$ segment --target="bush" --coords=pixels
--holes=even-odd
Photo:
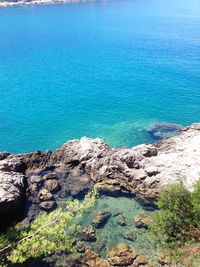
[[[180,246],[186,242],[193,239],[198,239],[198,233],[200,233],[200,182],[198,182],[195,187],[194,191],[190,192],[182,183],[179,183],[171,185],[161,192],[157,203],[159,210],[153,215],[154,223],[151,230],[152,230],[158,241],[162,244],[166,244],[170,247],[174,248]]]
[[[61,252],[63,251],[68,253],[73,252],[73,240],[72,235],[77,229],[79,225],[79,221],[85,211],[91,208],[94,204],[96,196],[96,191],[95,191],[88,194],[85,198],[83,202],[76,200],[71,201],[67,202],[67,206],[66,209],[59,208],[52,212],[48,214],[42,214],[37,217],[30,226],[29,228],[19,233],[14,229],[10,229],[6,235],[0,235],[0,251],[1,257],[0,266],[7,266],[2,264],[12,262],[10,263],[15,264],[22,263],[31,258],[37,258],[41,257],[46,256],[55,252]]]
[[[195,223],[200,230],[200,180],[199,180],[196,185],[193,193],[192,194],[192,204],[194,209]]]

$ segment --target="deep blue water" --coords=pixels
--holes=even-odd
[[[67,140],[86,136],[104,138],[111,146],[128,146],[151,141],[146,131],[149,126],[156,122],[171,122],[186,125],[200,120],[200,0],[115,0],[107,2],[63,5],[54,5],[4,8],[0,9],[0,151],[21,152],[36,150],[54,149]]]

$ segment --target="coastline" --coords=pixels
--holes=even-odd
[[[65,4],[78,3],[82,3],[91,2],[94,0],[33,0],[29,1],[25,0],[22,0],[18,1],[6,1],[0,2],[0,8],[7,7],[22,6],[39,5],[56,4]]]
[[[48,150],[44,152],[38,151],[25,154],[11,154],[7,152],[0,152],[0,231],[5,230],[14,223],[18,222],[15,226],[18,230],[26,229],[41,213],[54,211],[65,203],[67,199],[81,199],[94,188],[98,188],[99,202],[96,209],[92,210],[91,215],[79,231],[73,233],[76,239],[75,254],[62,254],[61,262],[74,264],[69,266],[75,266],[83,267],[86,261],[92,263],[87,267],[108,267],[121,266],[125,262],[126,266],[145,267],[150,267],[153,261],[162,266],[166,258],[168,259],[166,267],[175,266],[171,264],[171,253],[163,251],[152,243],[148,230],[152,222],[150,212],[155,210],[157,198],[165,186],[182,181],[187,189],[191,190],[199,179],[200,167],[199,163],[200,153],[200,123],[196,123],[181,129],[177,135],[162,140],[151,144],[144,144],[129,148],[111,148],[102,140],[98,138],[94,139],[83,137],[79,140],[70,140],[54,151]],[[131,261],[120,260],[118,265],[114,264],[115,254],[132,255],[131,246],[135,254]],[[60,259],[53,250],[51,255],[41,261],[54,264],[45,266],[67,266],[65,265],[55,265]],[[94,253],[98,253],[98,264],[94,260]],[[77,265],[72,261],[74,257],[79,260]],[[106,234],[112,232],[115,228],[115,236]],[[194,252],[199,256],[200,249]],[[106,254],[109,260],[103,260]],[[88,242],[93,242],[89,247]],[[183,267],[189,265],[178,265]],[[123,211],[125,207],[127,212]],[[187,260],[188,256],[183,258]],[[196,249],[195,245],[192,249]]]
[[[190,190],[199,178],[200,168],[199,162],[200,154],[199,146],[200,148],[200,122],[181,129],[177,135],[151,144],[145,144],[130,148],[111,148],[101,139],[92,139],[84,137],[79,140],[75,140],[69,141],[55,151],[48,150],[45,152],[38,151],[26,154],[12,154],[0,151],[0,215],[9,218],[10,214],[15,214],[15,209],[23,206],[25,191],[29,202],[29,206],[35,207],[36,206],[42,209],[51,209],[57,207],[56,196],[57,192],[61,196],[67,195],[72,197],[83,196],[94,187],[94,185],[98,186],[100,194],[110,196],[122,196],[133,197],[141,204],[148,209],[154,208],[158,196],[163,187],[176,182],[182,180],[187,188]],[[44,183],[46,180],[50,180],[47,190],[35,185]],[[49,197],[53,187],[55,190],[55,199],[52,193]],[[38,199],[39,194],[44,194],[44,197]]]

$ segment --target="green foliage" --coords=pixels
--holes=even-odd
[[[161,192],[157,203],[159,210],[153,215],[154,223],[151,229],[154,234],[159,242],[164,245],[168,244],[167,245],[172,248],[176,248],[181,247],[184,243],[193,239],[190,231],[191,227],[196,230],[195,234],[198,232],[200,225],[199,221],[200,217],[200,182],[198,182],[193,192],[191,192],[187,189],[186,189],[182,183],[179,183],[171,185]]]
[[[20,233],[14,233],[14,229],[12,239],[10,236],[10,232],[0,237],[0,253],[5,256],[6,252],[6,259],[10,262],[14,264],[18,263],[22,263],[31,258],[37,258],[51,254],[55,252],[63,251],[68,253],[73,252],[73,241],[72,234],[78,229],[79,221],[83,215],[84,212],[89,209],[94,205],[96,197],[96,190],[95,190],[86,196],[83,202],[76,200],[68,201],[66,209],[59,208],[52,212],[48,214],[42,214],[38,216],[28,228]],[[0,264],[1,267],[1,261]]]
[[[200,180],[199,180],[196,185],[193,193],[192,194],[192,204],[194,208],[195,223],[200,230]]]

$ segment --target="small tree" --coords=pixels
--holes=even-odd
[[[52,212],[48,214],[42,214],[38,216],[28,228],[20,233],[13,229],[6,234],[8,235],[2,235],[0,238],[0,251],[2,262],[0,266],[7,266],[2,263],[9,262],[14,264],[18,263],[22,263],[31,258],[36,258],[46,256],[55,252],[63,251],[68,253],[73,252],[73,242],[72,233],[77,230],[79,220],[80,220],[84,212],[89,209],[94,205],[97,193],[95,190],[86,196],[83,202],[76,200],[68,201],[66,209],[59,208]],[[10,233],[13,233],[13,237],[11,239]]]
[[[152,226],[152,230],[156,237],[158,241],[162,244],[166,244],[170,247],[174,247],[178,245],[184,244],[185,241],[191,240],[191,236],[190,231],[191,226],[195,229],[199,227],[200,209],[200,182],[195,186],[195,190],[192,193],[181,183],[171,185],[161,192],[157,203],[159,210],[153,215],[154,221],[154,225]]]

